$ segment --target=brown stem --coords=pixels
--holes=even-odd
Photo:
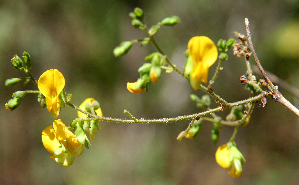
[[[299,117],[299,110],[288,101],[279,91],[277,86],[274,86],[272,82],[268,77],[260,62],[254,49],[251,37],[251,34],[249,26],[250,25],[249,22],[248,18],[245,18],[245,22],[247,35],[248,42],[252,53],[254,57],[256,63],[258,67],[266,81],[269,85],[270,90],[273,92],[274,98],[274,99],[292,112],[298,117]]]

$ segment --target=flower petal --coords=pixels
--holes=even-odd
[[[142,93],[143,91],[142,87],[141,89],[136,89],[136,83],[138,82],[130,83],[128,81],[127,85],[127,89],[132,93]]]
[[[48,70],[41,75],[38,81],[38,87],[41,92],[45,97],[49,98],[53,98],[53,94],[55,93],[55,96],[58,96],[63,89],[65,85],[65,80],[63,75],[56,69],[50,69],[52,70]]]
[[[227,144],[223,145],[219,147],[218,148],[215,155],[216,161],[220,166],[227,169],[231,167],[231,163],[229,161],[229,149],[227,149]]]
[[[57,139],[56,139],[54,130],[52,126],[48,126],[50,127],[45,128],[42,133],[42,141],[45,148],[48,152],[53,153],[54,153],[56,149],[60,146],[61,146],[61,145]]]

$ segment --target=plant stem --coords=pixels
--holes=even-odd
[[[69,102],[65,102],[65,104],[93,118],[88,118],[85,120],[92,120],[96,119],[109,122],[112,122],[121,123],[119,122],[131,124],[134,123],[142,124],[155,123],[165,123],[163,124],[185,120],[195,119],[195,118],[204,116],[217,112],[223,111],[224,107],[222,106],[199,113],[198,113],[170,118],[150,119],[144,119],[142,118],[138,119],[136,118],[131,120],[116,118],[107,117],[95,115],[89,113],[83,110],[82,110],[73,104]],[[228,106],[225,108],[231,108],[239,105],[243,105],[248,103],[255,102],[263,97],[263,93],[260,94],[254,97],[244,100],[232,103],[228,103]],[[129,113],[131,118],[134,116]],[[234,125],[228,125],[231,126],[236,126],[236,124],[232,124]]]
[[[211,87],[214,83],[217,77],[219,72],[221,69],[221,67],[223,60],[219,59],[218,65],[212,78],[209,82],[209,84],[207,88],[210,89]]]

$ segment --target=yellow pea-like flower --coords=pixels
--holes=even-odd
[[[41,75],[38,81],[38,87],[41,93],[46,97],[47,107],[47,108],[50,113],[51,110],[53,118],[56,118],[59,114],[61,102],[60,103],[59,95],[63,89],[65,85],[65,79],[63,75],[56,69],[50,69],[52,70],[48,70]]]
[[[137,82],[131,83],[128,82],[127,85],[127,89],[132,93],[141,93],[144,91],[141,87],[141,89],[136,89],[136,86]]]
[[[218,55],[218,52],[216,47],[213,41],[212,40],[205,36],[197,36],[192,38],[191,38],[188,44],[188,48],[193,62],[193,67],[190,73],[190,83],[194,90],[197,90],[202,82],[207,83],[208,79],[208,77],[209,67],[213,65],[217,59]]]
[[[95,99],[91,98],[87,98],[79,107],[80,109],[86,111],[85,107],[86,103],[89,103],[91,106],[92,102],[96,101]],[[78,112],[78,116],[79,118],[83,118],[83,119],[87,118],[87,115],[79,111]],[[101,108],[99,108],[96,110],[95,111],[98,116],[103,116]]]
[[[74,134],[69,130],[68,129],[63,122],[59,119],[54,121],[52,126],[50,126],[44,129],[42,133],[42,141],[44,146],[47,151],[53,154],[54,155],[50,157],[54,160],[59,164],[63,166],[68,166],[72,165],[74,160],[74,156],[78,156],[82,154],[84,149],[84,145],[79,142]]]
[[[239,151],[235,145],[232,145],[228,148],[227,144],[220,146],[217,150],[215,155],[216,161],[220,166],[226,169],[231,168],[231,169],[228,174],[235,178],[238,177],[240,177],[242,174],[242,166],[245,161],[244,157],[243,156],[240,151]]]

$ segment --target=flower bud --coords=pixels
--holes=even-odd
[[[16,109],[21,103],[22,99],[18,98],[12,98],[14,99],[10,99],[8,102],[8,103],[5,104],[5,108],[11,111]]]
[[[86,103],[85,106],[86,113],[87,112],[92,113],[91,110],[91,104],[90,103]]]
[[[137,7],[134,9],[134,12],[137,18],[142,19],[143,15],[143,13],[142,9],[141,9]]]
[[[218,141],[219,137],[219,130],[214,128],[214,129],[211,130],[211,137],[214,145],[216,145]]]
[[[211,103],[210,98],[210,96],[208,95],[203,95],[201,99],[202,103],[207,107],[209,107]]]
[[[21,80],[20,78],[10,78],[12,79],[7,79],[5,82],[5,86],[13,86],[19,83]]]
[[[135,13],[131,12],[129,15],[132,19],[136,19],[137,17]]]
[[[226,42],[225,40],[220,39],[217,44],[218,48],[219,51],[224,52],[225,52]]]
[[[190,78],[190,74],[193,68],[193,64],[192,57],[189,55],[186,62],[184,70],[184,76],[188,78],[189,79]]]
[[[142,30],[145,28],[143,23],[139,20],[137,19],[133,19],[132,21],[132,25],[136,28]]]
[[[11,59],[11,61],[12,63],[15,68],[20,70],[24,70],[23,63],[21,59],[16,55]]]
[[[160,24],[162,25],[169,26],[173,26],[180,22],[180,21],[179,17],[175,16],[171,16],[173,17],[169,17],[162,20]]]
[[[127,54],[128,52],[131,48],[133,44],[133,43],[129,41],[124,41],[126,42],[123,42],[113,50],[114,55],[117,57]]]
[[[93,101],[91,104],[91,105],[94,109],[95,110],[99,109],[100,107],[100,105],[98,101]]]
[[[228,55],[225,53],[221,53],[219,57],[219,59],[223,61],[228,60]]]
[[[150,40],[150,39],[151,38],[148,37],[144,38],[141,42],[141,46],[144,46],[148,44]]]
[[[15,98],[23,99],[24,97],[27,93],[26,91],[15,91],[17,92],[13,93],[12,97]]]
[[[153,35],[157,32],[160,27],[160,25],[153,25],[149,30],[149,34],[152,36]]]
[[[150,78],[153,83],[154,83],[160,78],[162,70],[160,66],[158,66],[152,65],[150,72]]]
[[[31,61],[29,53],[25,52],[23,54],[23,58],[26,65],[26,69],[29,70],[31,69]]]
[[[152,64],[150,63],[145,63],[138,69],[138,73],[139,72],[142,74],[149,73],[151,69]]]
[[[186,131],[183,131],[178,135],[177,140],[181,141],[183,138],[184,137],[186,136]]]
[[[227,49],[229,49],[237,42],[235,40],[231,38],[231,39],[228,40],[226,44]]]

